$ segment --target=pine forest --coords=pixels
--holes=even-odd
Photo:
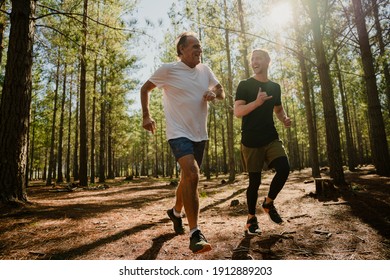
[[[165,20],[150,19],[143,22],[137,17],[139,1],[111,0],[0,0],[0,14],[0,199],[1,203],[28,202],[27,190],[29,182],[41,180],[48,186],[55,184],[79,182],[80,186],[92,186],[119,177],[178,178],[180,171],[167,143],[161,89],[154,89],[150,102],[151,113],[157,122],[157,132],[152,134],[142,128],[142,114],[139,98],[141,86],[159,65],[176,60],[175,38],[184,31],[194,31],[199,37],[203,47],[202,62],[212,69],[226,92],[226,100],[210,104],[207,124],[209,136],[201,172],[207,179],[227,175],[230,182],[243,172],[240,154],[240,132],[241,120],[232,114],[237,84],[253,74],[248,61],[248,54],[255,48],[267,49],[271,55],[270,77],[281,85],[283,106],[292,120],[292,129],[285,129],[279,122],[275,122],[288,154],[292,170],[311,168],[312,176],[319,177],[321,168],[328,167],[336,185],[343,185],[345,181],[344,172],[368,164],[373,164],[378,175],[390,177],[389,141],[390,137],[390,75],[389,71],[390,15],[390,3],[386,0],[254,0],[181,0],[172,2]],[[158,44],[158,52],[148,54],[151,63],[147,63],[141,51],[156,42],[156,36],[164,39]],[[163,35],[153,32],[163,28]]]

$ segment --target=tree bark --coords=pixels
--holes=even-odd
[[[233,109],[234,105],[233,96],[233,82],[231,61],[230,46],[229,35],[229,31],[226,27],[225,32],[226,56],[228,64],[228,75],[227,80],[228,78],[227,97],[227,104],[226,108],[227,112],[227,119],[228,149],[229,171],[229,182],[233,182],[235,179],[235,172],[234,149],[234,141],[233,136],[234,138],[233,121]],[[226,25],[227,25],[228,17],[226,0],[224,0],[224,8]]]
[[[364,75],[368,106],[368,111],[369,127],[371,147],[373,163],[377,169],[377,173],[382,176],[390,176],[390,159],[383,116],[382,115],[375,73],[374,62],[370,46],[368,34],[361,2],[360,0],[352,0],[356,24],[358,35],[362,61],[363,65]]]
[[[241,34],[240,36],[242,41],[241,43],[240,50],[241,48],[242,57],[244,65],[245,75],[246,78],[250,76],[250,70],[248,58],[248,44],[246,36],[246,27],[244,17],[244,12],[242,2],[242,0],[238,0],[237,5],[238,3],[238,14],[240,25]]]
[[[382,61],[384,77],[384,82],[385,84],[384,89],[387,101],[387,109],[390,114],[390,79],[389,62],[388,55],[386,59],[386,49],[383,37],[382,27],[380,22],[379,17],[378,5],[377,0],[372,0],[372,5],[373,15],[374,13],[375,26],[377,34],[376,35],[379,47],[381,58],[382,56]]]
[[[70,163],[71,143],[71,130],[72,110],[72,84],[73,76],[71,76],[70,86],[69,95],[69,106],[68,111],[69,109],[68,122],[68,134],[67,147],[66,166],[66,180],[68,183],[71,182],[70,169]]]
[[[105,176],[105,165],[106,167],[105,161],[106,139],[105,135],[106,131],[106,116],[105,118],[106,112],[105,90],[105,85],[104,81],[105,75],[105,68],[103,64],[101,67],[101,79],[100,84],[101,90],[100,111],[100,135],[99,156],[99,182],[101,183],[105,182],[106,177]]]
[[[97,60],[95,57],[94,66],[94,70],[93,91],[92,111],[91,130],[91,149],[90,172],[90,181],[91,183],[95,183],[95,133],[96,113],[96,100],[97,90],[96,92],[97,84]]]
[[[294,26],[296,34],[297,41],[298,58],[301,76],[302,86],[304,97],[305,108],[307,125],[309,137],[309,156],[311,164],[312,170],[312,175],[314,178],[321,177],[320,173],[318,153],[317,139],[314,122],[313,113],[311,102],[310,89],[308,81],[308,76],[306,62],[305,62],[302,43],[301,32],[298,25],[298,14],[295,7],[293,11],[294,13]]]
[[[325,50],[322,39],[320,21],[317,8],[317,0],[309,0],[309,15],[311,19],[311,24],[313,32],[315,50],[317,59],[317,68],[319,73],[321,88],[326,130],[326,139],[328,159],[330,167],[330,175],[334,180],[335,184],[345,184],[345,182],[341,152],[341,148],[338,124],[335,104],[334,100],[333,85],[330,73],[329,64],[326,58]]]
[[[60,123],[59,130],[58,148],[57,163],[57,178],[56,182],[61,184],[64,180],[63,179],[63,144],[64,124],[65,105],[66,97],[66,85],[67,67],[66,62],[64,66],[63,83],[63,93],[61,101]]]
[[[34,23],[32,20],[35,14],[35,9],[36,1],[30,0],[12,0],[12,9],[10,17],[11,21],[9,40],[9,44],[3,89],[1,98],[0,115],[0,203],[9,204],[27,201],[27,167],[29,120],[30,114],[32,83],[32,57],[34,37]]]
[[[77,91],[76,101],[76,105],[75,128],[74,153],[73,158],[73,176],[75,181],[79,180],[79,133],[79,91]]]
[[[87,163],[88,159],[87,152],[87,143],[88,139],[87,134],[87,127],[86,104],[86,74],[87,62],[86,58],[87,40],[87,32],[88,0],[84,0],[83,24],[82,33],[83,33],[82,38],[81,52],[80,85],[80,170],[79,172],[80,186],[88,186],[88,174]]]
[[[348,166],[350,171],[355,171],[355,169],[357,165],[356,154],[356,150],[353,141],[350,123],[350,119],[348,111],[347,101],[344,89],[341,73],[337,53],[335,56],[335,63],[337,75],[339,89],[341,97],[343,112],[343,118],[345,130],[346,140],[346,147],[348,158]]]
[[[55,157],[54,153],[55,139],[56,116],[57,110],[58,92],[59,72],[59,66],[60,68],[59,61],[59,57],[57,62],[56,79],[56,86],[54,94],[54,103],[52,120],[51,139],[50,149],[49,162],[48,173],[47,177],[46,186],[52,185],[53,173],[55,166]]]

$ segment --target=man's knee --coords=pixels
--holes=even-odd
[[[191,181],[198,181],[199,179],[199,169],[196,165],[192,165],[189,170],[188,175],[190,177]]]
[[[277,158],[271,162],[270,167],[274,168],[276,172],[283,174],[284,174],[288,175],[290,171],[290,167],[289,162],[287,157],[280,157],[278,158]]]

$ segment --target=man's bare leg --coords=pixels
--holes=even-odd
[[[180,183],[177,190],[177,196],[181,193],[182,201],[177,197],[175,206],[176,210],[178,210],[176,207],[180,206],[181,203],[184,207],[190,230],[195,229],[198,225],[199,203],[198,187],[199,177],[199,168],[195,160],[193,155],[188,155],[181,157],[178,161],[180,165],[182,173]]]

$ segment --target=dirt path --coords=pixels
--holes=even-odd
[[[310,182],[310,170],[291,173],[288,182],[276,201],[276,206],[286,222],[283,226],[272,224],[265,215],[259,215],[259,223],[263,235],[250,238],[244,235],[243,229],[246,218],[245,192],[247,184],[246,176],[240,175],[234,184],[222,184],[223,177],[209,181],[202,180],[200,184],[201,207],[200,226],[213,247],[212,251],[198,255],[192,254],[188,247],[189,242],[188,234],[178,236],[174,235],[171,223],[164,212],[173,205],[175,186],[171,186],[169,181],[147,179],[143,180],[139,179],[127,182],[122,180],[108,183],[109,188],[99,187],[66,191],[64,187],[45,187],[36,182],[28,190],[29,198],[33,204],[21,210],[5,213],[5,209],[0,209],[0,259],[82,259],[86,260],[161,259],[167,260],[206,259],[216,260],[233,259],[324,259],[328,260],[343,259],[390,259],[390,179],[371,174],[370,169],[363,169],[358,173],[346,173],[347,180],[351,183],[351,191],[328,200],[319,200],[313,195],[315,191],[314,182]],[[266,173],[259,194],[262,198],[268,189],[272,174]]]

